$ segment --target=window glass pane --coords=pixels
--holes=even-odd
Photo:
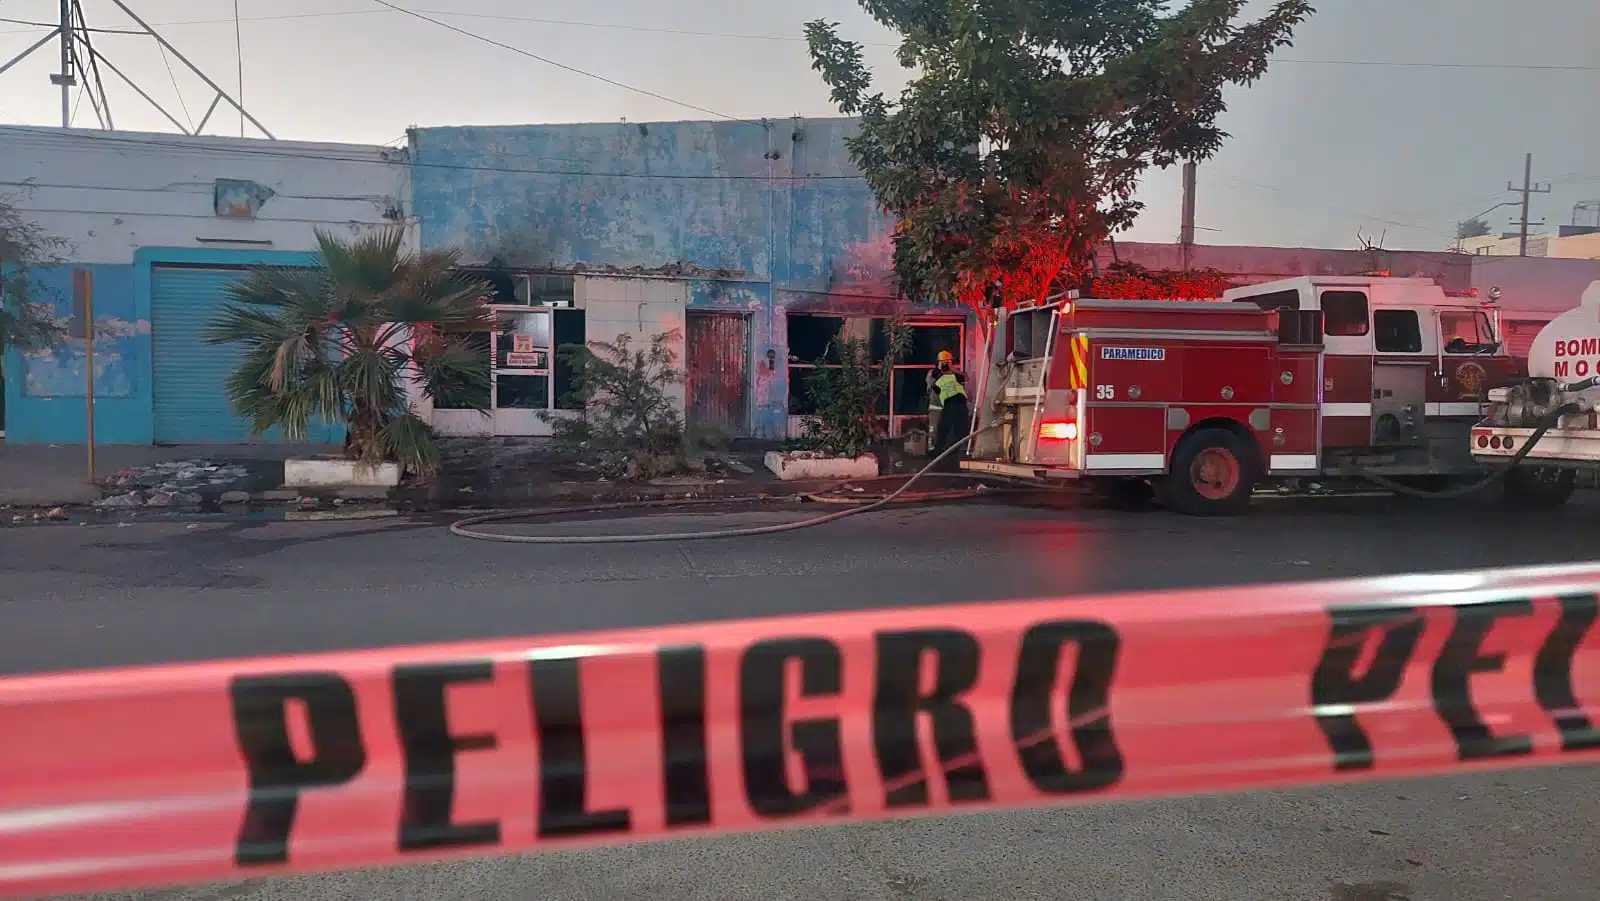
[[[585,311],[581,309],[563,309],[554,311],[554,343],[556,352],[553,359],[553,371],[556,408],[564,410],[583,410],[582,400],[573,396],[574,368],[569,358],[558,351],[561,347],[569,345],[582,345],[586,343],[586,326]]]
[[[551,322],[548,310],[526,313],[500,313],[497,318],[501,330],[496,336],[496,365],[502,368],[527,368],[540,369],[548,367],[548,352],[551,346]]]
[[[895,374],[894,396],[893,401],[895,415],[910,416],[923,416],[927,414],[929,393],[926,378],[931,369],[897,367]]]
[[[1372,320],[1376,331],[1374,344],[1376,351],[1384,353],[1422,353],[1422,343],[1418,315],[1415,310],[1377,310]]]
[[[1440,313],[1441,339],[1446,353],[1463,354],[1477,353],[1494,342],[1491,324],[1486,314],[1480,312],[1456,311]]]
[[[549,409],[549,377],[540,375],[513,375],[503,373],[496,375],[496,407],[500,409]]]
[[[575,294],[575,278],[571,274],[543,273],[530,276],[529,282],[532,295],[531,302],[537,305],[567,307],[572,305]]]
[[[791,366],[788,371],[789,380],[788,387],[788,414],[793,415],[812,415],[816,414],[816,408],[811,400],[810,393],[807,389],[807,384],[815,370],[809,367],[804,368]]]
[[[1324,323],[1324,334],[1328,336],[1362,336],[1368,334],[1369,326],[1366,294],[1360,291],[1324,291],[1321,295]]]

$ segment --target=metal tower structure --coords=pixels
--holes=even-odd
[[[102,68],[111,72],[159,112],[183,134],[199,135],[220,106],[225,104],[238,112],[242,122],[247,122],[268,139],[275,139],[274,135],[233,96],[191,61],[151,25],[140,17],[122,0],[111,0],[134,24],[136,28],[116,31],[121,34],[148,35],[164,52],[168,52],[216,93],[200,122],[192,127],[185,125],[93,44],[92,34],[109,29],[91,29],[86,22],[80,0],[60,0],[58,24],[40,39],[0,66],[0,76],[53,41],[59,45],[60,70],[50,76],[51,83],[61,90],[62,128],[70,127],[73,117],[72,89],[81,88],[103,130],[116,130],[102,78]]]
[[[1580,217],[1587,213],[1593,215],[1595,227],[1600,227],[1600,199],[1581,201],[1575,204],[1572,211],[1571,222],[1572,226],[1587,225],[1579,222]]]

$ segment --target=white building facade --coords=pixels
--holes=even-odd
[[[88,437],[89,387],[84,323],[93,313],[93,425],[96,441],[111,444],[208,443],[254,440],[247,422],[232,413],[221,384],[237,364],[238,350],[205,342],[204,330],[225,297],[225,288],[254,264],[303,265],[312,262],[317,228],[348,236],[400,224],[417,247],[407,152],[388,147],[0,126],[0,195],[46,233],[66,241],[61,265],[38,271],[35,284],[73,336],[56,347],[29,355],[7,348],[4,359],[5,439],[18,443],[81,443]],[[337,425],[308,437],[321,441],[340,440]]]

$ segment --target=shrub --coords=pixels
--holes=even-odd
[[[654,478],[687,470],[691,445],[670,389],[685,380],[672,345],[681,335],[675,330],[652,335],[647,348],[633,348],[632,336],[624,334],[611,342],[598,341],[562,346],[557,351],[572,367],[571,399],[582,402],[582,413],[542,411],[540,417],[552,425],[554,439],[559,449],[596,465],[604,475],[621,478]]]
[[[817,411],[815,419],[808,422],[805,444],[809,449],[840,456],[855,457],[867,453],[881,434],[879,404],[889,393],[894,365],[905,356],[911,344],[911,329],[899,320],[888,323],[886,350],[881,360],[874,360],[869,340],[839,337],[833,343],[839,358],[839,364],[828,363],[826,354],[807,378],[805,388]]]

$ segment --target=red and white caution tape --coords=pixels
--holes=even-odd
[[[1082,803],[1600,759],[1600,565],[867,612],[292,657],[40,675],[0,680],[0,896],[113,889],[946,812]]]

